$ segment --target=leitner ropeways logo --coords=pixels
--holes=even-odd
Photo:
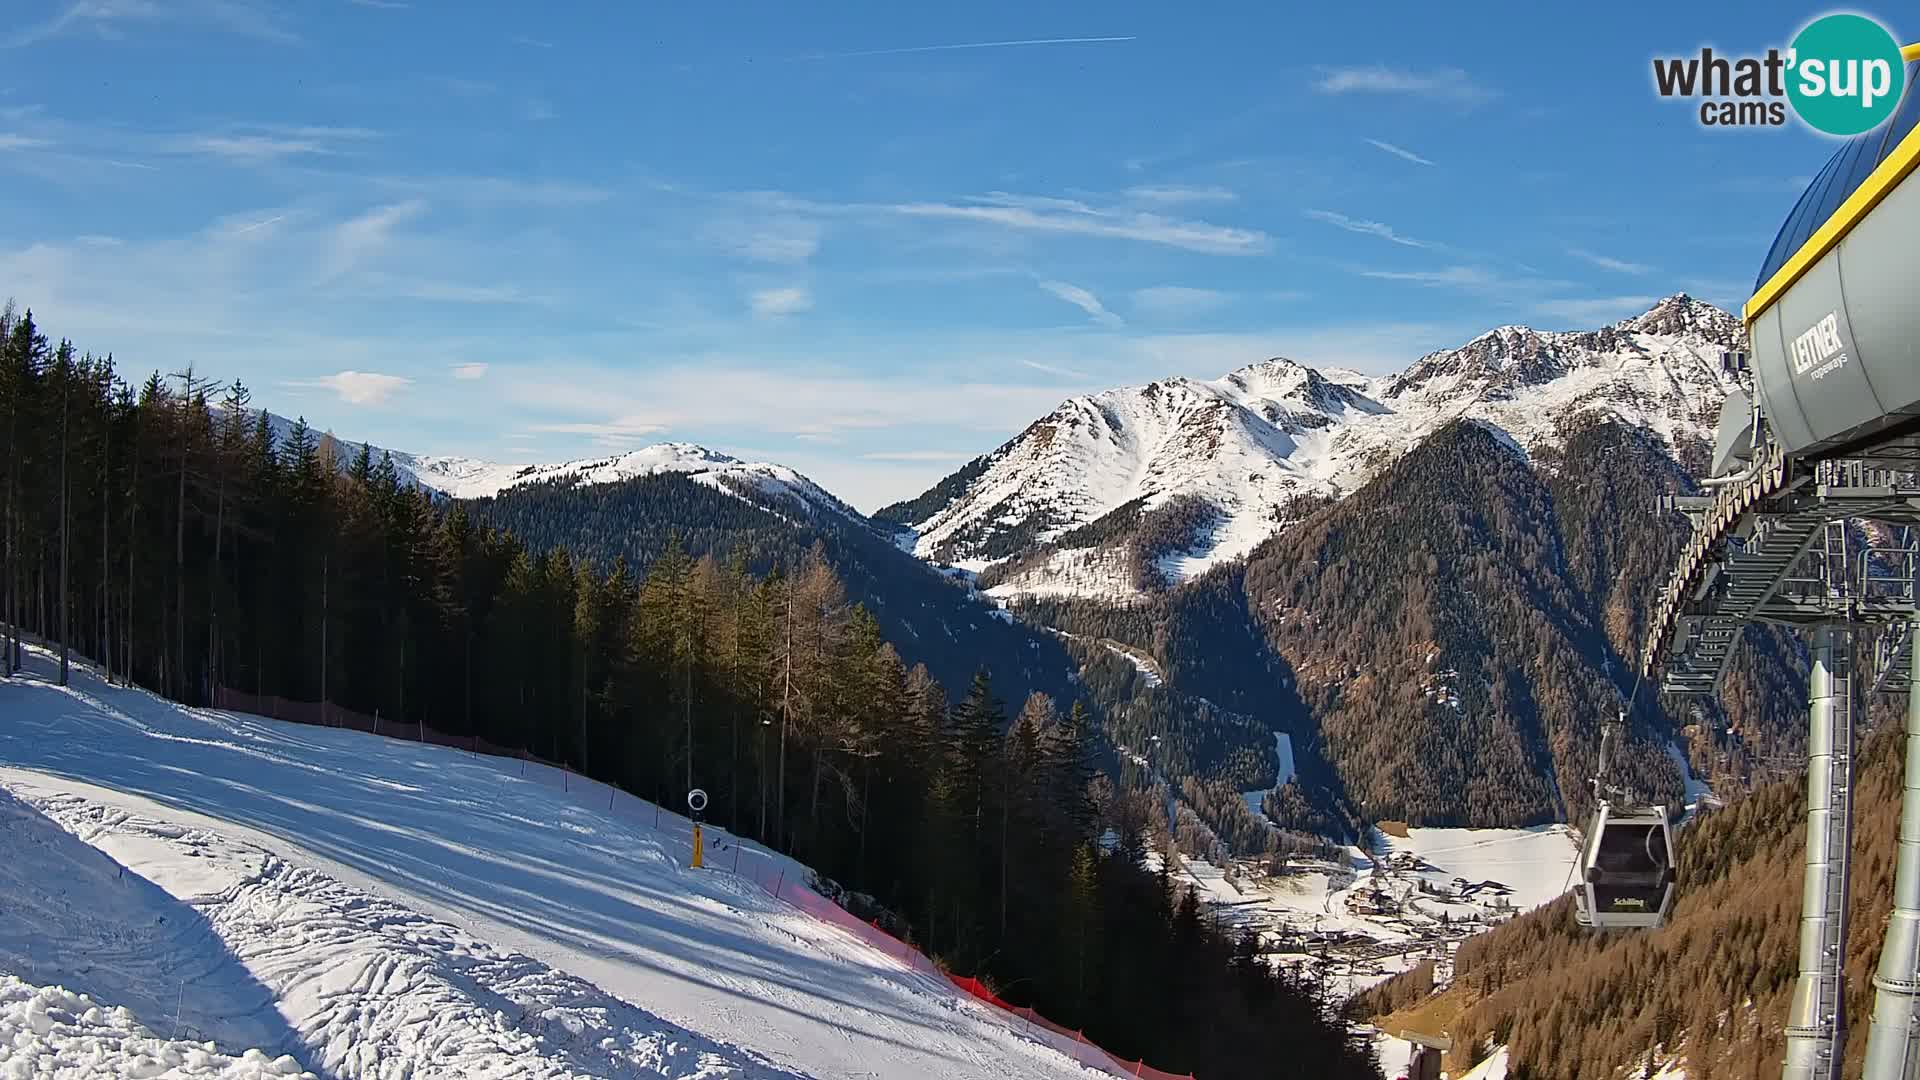
[[[1839,320],[1839,312],[1831,312],[1792,341],[1790,352],[1793,369],[1796,375],[1808,375],[1817,380],[1845,365],[1848,360],[1847,341],[1843,338]]]
[[[1864,16],[1843,13],[1824,16],[1804,27],[1787,50],[1769,49],[1764,56],[1724,57],[1704,47],[1698,56],[1654,59],[1653,68],[1656,87],[1661,97],[1703,98],[1698,111],[1702,125],[1720,127],[1780,126],[1786,123],[1788,104],[1806,124],[1828,135],[1853,136],[1876,128],[1892,115],[1905,87],[1905,66],[1898,40],[1882,25]]]

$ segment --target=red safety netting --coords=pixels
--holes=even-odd
[[[769,852],[749,847],[723,830],[708,827],[716,841],[704,860],[708,868],[736,875],[821,922],[837,927],[870,947],[916,971],[939,978],[1023,1024],[1023,1031],[1087,1066],[1114,1076],[1170,1080],[1196,1080],[1189,1074],[1174,1074],[1116,1057],[1087,1039],[1083,1033],[1060,1026],[1026,1007],[1016,1007],[998,996],[979,979],[945,973],[924,953],[805,886],[799,865]],[[610,813],[623,796],[636,812],[653,815],[653,826],[687,834],[692,823],[682,815],[538,757],[472,736],[452,735],[422,724],[394,723],[326,703],[304,702],[216,687],[213,707],[300,723],[348,728],[393,738],[450,747],[482,755],[516,759],[523,776],[598,803],[603,797]]]
[[[1195,1080],[1190,1074],[1174,1074],[1147,1066],[1144,1062],[1123,1060],[1086,1039],[1085,1035],[1049,1021],[1030,1008],[1017,1007],[996,995],[986,984],[975,978],[944,973],[923,953],[871,923],[863,921],[830,900],[782,876],[769,892],[817,919],[842,928],[866,944],[920,971],[941,974],[956,988],[1024,1023],[1026,1032],[1089,1067],[1115,1076],[1153,1078],[1157,1080]]]
[[[1027,1024],[1031,1034],[1047,1033],[1049,1044],[1088,1066],[1119,1076],[1155,1078],[1159,1080],[1195,1080],[1190,1074],[1175,1074],[1153,1068],[1142,1061],[1128,1061],[1110,1053],[1086,1039],[1084,1033],[1068,1029],[1045,1018],[1030,1008],[1010,1006],[996,997],[975,979],[953,979],[955,983],[972,994],[1007,1011]]]

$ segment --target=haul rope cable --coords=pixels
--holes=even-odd
[[[1596,773],[1590,780],[1597,801],[1602,799],[1603,778],[1610,770],[1606,729],[1609,725],[1604,721],[1602,727],[1600,760],[1597,764]],[[1637,673],[1631,691],[1623,700],[1618,719],[1613,722],[1624,734],[1627,718],[1636,700],[1644,674],[1643,665]],[[1571,864],[1563,881],[1562,896],[1568,891],[1576,868],[1580,865],[1582,859],[1577,858]],[[1651,834],[1646,843],[1651,844]]]

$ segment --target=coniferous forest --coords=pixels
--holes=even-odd
[[[936,958],[1123,1055],[1203,1077],[1376,1075],[1368,1048],[1335,1019],[1316,990],[1279,975],[1143,864],[1149,839],[1140,801],[1097,776],[1094,727],[1082,704],[1038,695],[1005,704],[985,669],[964,686],[944,687],[921,666],[904,664],[872,615],[853,602],[824,549],[760,567],[745,552],[693,557],[676,541],[645,570],[578,560],[564,546],[537,546],[402,481],[392,462],[299,424],[280,439],[243,384],[189,369],[124,379],[111,358],[87,356],[8,307],[0,321],[0,613],[11,643],[0,669],[13,678],[23,634],[95,664],[109,677],[191,704],[207,704],[218,686],[341,707],[531,751],[662,802],[698,785],[711,793],[710,819],[807,861]]]
[[[1446,1026],[1455,1039],[1450,1065],[1463,1070],[1500,1045],[1509,1049],[1508,1077],[1518,1080],[1570,1080],[1599,1075],[1648,1076],[1678,1058],[1688,1078],[1731,1080],[1779,1074],[1797,968],[1800,892],[1806,845],[1805,779],[1796,775],[1762,784],[1751,794],[1677,832],[1678,897],[1669,926],[1648,933],[1596,935],[1576,925],[1566,896],[1463,943],[1457,954],[1452,985],[1436,998],[1418,970],[1398,977],[1354,999],[1350,1009],[1359,1017],[1417,1008],[1422,1022]],[[1861,1076],[1877,966],[1892,903],[1905,752],[1897,703],[1881,700],[1868,723],[1874,732],[1857,744],[1850,925],[1845,958],[1847,1036],[1841,1076]]]

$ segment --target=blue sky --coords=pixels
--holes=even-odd
[[[185,365],[253,385],[258,403],[385,446],[505,460],[561,460],[674,438],[797,466],[864,509],[911,494],[1077,392],[1178,374],[1208,378],[1271,355],[1379,372],[1502,323],[1590,328],[1681,290],[1736,307],[1780,222],[1832,144],[1803,128],[1707,131],[1689,105],[1654,96],[1651,57],[1780,45],[1822,8],[1772,4],[1424,5],[1133,4],[445,3],[412,0],[23,0],[0,30],[0,289],[85,349],[112,353],[135,374]]]

